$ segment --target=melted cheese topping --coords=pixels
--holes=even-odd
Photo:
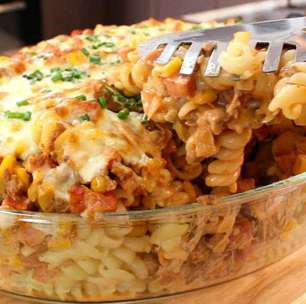
[[[90,182],[94,177],[102,174],[106,171],[110,161],[120,155],[126,164],[141,165],[145,165],[150,158],[147,156],[145,147],[141,147],[141,135],[146,134],[143,128],[136,118],[132,116],[129,120],[124,122],[116,117],[111,111],[105,110],[101,118],[96,125],[90,122],[87,122],[68,129],[59,136],[55,143],[55,149],[58,162],[67,161],[71,167],[75,169],[81,177],[84,183]],[[132,135],[137,130],[137,136]]]
[[[55,199],[61,201],[68,201],[69,199],[69,190],[78,180],[78,178],[74,171],[66,164],[64,163],[57,167],[49,170],[50,171],[47,171],[44,177],[44,182],[48,183],[52,185],[53,185]]]
[[[82,94],[89,100],[96,102],[94,93],[91,89],[91,85],[108,79],[108,69],[123,62],[119,51],[128,48],[135,48],[140,42],[168,32],[192,29],[194,25],[171,19],[161,22],[150,20],[133,26],[105,26],[99,25],[92,31],[85,31],[81,34],[76,36],[60,36],[44,41],[33,47],[24,48],[13,58],[0,57],[0,157],[12,154],[25,161],[29,156],[41,153],[51,153],[66,171],[68,167],[73,169],[76,175],[80,176],[83,182],[88,183],[96,176],[106,171],[111,159],[120,156],[126,164],[144,166],[151,157],[160,156],[160,149],[150,138],[150,134],[141,123],[141,116],[132,112],[127,120],[120,120],[115,113],[102,108],[100,118],[92,122],[82,122],[77,117],[72,121],[67,121],[55,114],[57,108],[68,100]],[[8,113],[25,113],[30,112],[31,118],[26,120],[9,117]],[[66,185],[61,193],[60,197],[67,198]],[[57,176],[56,171],[48,175],[55,184],[55,180],[49,176]],[[21,100],[26,102],[20,105]],[[73,176],[70,180],[76,181]],[[43,127],[48,128],[42,132]],[[211,26],[206,24],[202,27]]]

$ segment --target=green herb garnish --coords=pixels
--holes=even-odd
[[[53,82],[64,81],[72,82],[81,78],[87,75],[86,72],[80,71],[79,69],[75,68],[67,68],[63,69],[59,68],[53,68],[55,69],[51,69],[51,78]]]
[[[31,80],[31,83],[34,83],[40,81],[44,78],[44,74],[41,71],[37,70],[32,73],[28,74],[24,74],[23,77],[29,80]]]
[[[52,72],[51,79],[54,82],[62,81],[63,80],[63,76],[61,71],[59,70],[53,70],[55,71],[50,71]]]
[[[97,49],[101,47],[107,48],[111,48],[115,46],[116,45],[112,42],[100,42],[95,44],[94,44],[90,47],[93,49]]]
[[[92,63],[96,64],[100,64],[101,62],[101,57],[98,55],[92,55],[89,57],[89,61]]]
[[[23,101],[16,102],[16,105],[19,107],[25,106],[30,104],[29,103],[27,100],[21,100]]]
[[[78,95],[80,96],[76,96],[75,99],[82,100],[82,101],[86,101],[87,99],[85,95]]]
[[[90,35],[92,36],[87,36],[85,39],[91,42],[99,42],[99,40],[98,36],[94,35]]]
[[[114,47],[116,45],[113,42],[109,41],[100,41],[99,37],[95,35],[91,35],[93,36],[87,36],[86,39],[87,40],[93,43],[94,44],[90,47],[93,49],[97,49],[101,47],[110,48]]]
[[[102,42],[100,46],[102,47],[111,48],[115,46],[116,45],[112,42]]]
[[[142,107],[141,100],[140,96],[130,97],[128,97],[110,87],[107,88],[107,89],[110,94],[112,94],[112,95],[114,102],[118,103],[121,109],[125,109],[126,108],[130,111],[142,112]]]
[[[6,117],[10,119],[20,119],[25,121],[29,121],[31,118],[32,113],[28,111],[26,112],[18,112],[6,111],[5,114]]]
[[[121,60],[117,59],[118,60],[108,62],[109,65],[114,65],[118,64],[122,62]]]
[[[128,118],[129,114],[129,109],[126,108],[122,110],[117,113],[117,117],[122,120],[124,120]]]
[[[91,54],[89,52],[86,48],[82,48],[82,50],[81,50],[83,54],[87,57]]]
[[[98,99],[98,101],[102,108],[107,108],[107,102],[104,96],[100,96]]]
[[[122,94],[118,92],[113,92],[113,95],[115,99],[119,102],[127,102],[128,100],[128,98]]]
[[[140,97],[130,97],[132,98],[128,98],[127,103],[127,105],[128,109],[136,111],[140,111],[140,110],[142,107],[141,101]]]
[[[79,120],[80,122],[89,121],[90,119],[89,115],[86,113],[84,114],[82,114],[79,118]]]

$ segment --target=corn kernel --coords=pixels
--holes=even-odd
[[[54,194],[54,192],[53,187],[49,186],[50,185],[46,185],[38,190],[38,199],[37,197],[38,203],[42,211],[51,211],[52,209],[52,205]]]
[[[21,142],[17,143],[15,150],[15,154],[18,156],[19,156],[25,152],[27,148],[26,143],[24,142]]]
[[[13,155],[12,155],[5,156],[0,165],[0,193],[4,193],[5,187],[5,174],[8,170],[8,172],[13,172],[14,167],[16,163],[16,159]]]
[[[11,155],[5,156],[1,163],[0,168],[0,178],[3,178],[6,171],[8,171],[12,172],[16,163],[16,159],[15,156]]]
[[[69,64],[74,65],[79,65],[85,62],[86,62],[86,56],[80,51],[73,51],[75,52],[68,53],[66,56],[66,58]]]
[[[154,68],[152,72],[153,76],[170,77],[179,72],[180,69],[182,64],[182,59],[179,57],[175,57],[171,59],[171,60],[168,64],[164,65],[158,65],[155,67]]]
[[[22,183],[25,189],[29,188],[30,178],[28,174],[24,168],[17,166],[19,167],[16,167],[15,171],[17,176]]]
[[[107,189],[107,178],[103,176],[96,176],[91,182],[91,189],[96,192],[105,192]]]
[[[58,250],[69,249],[72,245],[70,240],[69,239],[59,238],[52,238],[48,243],[48,248]]]
[[[208,89],[202,92],[197,93],[192,99],[193,103],[201,105],[204,104],[212,103],[213,102],[217,99],[217,93],[216,91],[211,89]]]

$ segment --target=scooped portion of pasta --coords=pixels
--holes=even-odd
[[[90,215],[96,212],[103,212],[159,208],[193,203],[200,197],[211,194],[222,195],[246,191],[306,171],[306,145],[305,136],[306,114],[306,63],[293,63],[295,50],[284,51],[279,70],[275,73],[265,74],[261,72],[266,49],[256,50],[249,47],[250,33],[237,33],[220,59],[222,71],[218,78],[205,78],[202,73],[212,49],[210,45],[203,45],[203,52],[198,61],[196,72],[189,77],[178,74],[187,46],[179,47],[170,62],[165,65],[152,64],[162,50],[155,50],[144,59],[139,56],[137,47],[140,42],[165,33],[222,25],[215,22],[197,25],[168,18],[162,22],[150,19],[141,23],[129,26],[107,26],[97,25],[94,30],[75,30],[69,36],[62,35],[21,50],[11,57],[0,57],[0,194],[2,208],[48,212],[68,212]]]

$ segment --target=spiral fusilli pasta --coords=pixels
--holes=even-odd
[[[239,177],[244,158],[244,150],[251,137],[251,130],[244,130],[241,134],[231,131],[227,131],[221,134],[217,139],[217,144],[220,150],[213,156],[217,159],[213,161],[208,165],[208,174],[205,178],[206,184],[211,187],[228,187],[231,192],[237,192],[237,181]]]

